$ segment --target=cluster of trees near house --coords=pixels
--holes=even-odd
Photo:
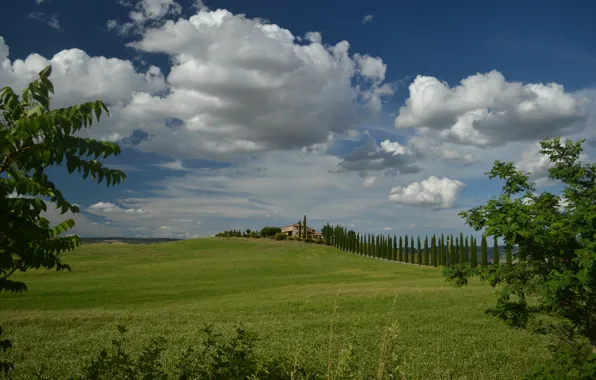
[[[215,237],[232,237],[255,238],[271,238],[277,240],[303,240],[307,242],[315,242],[320,244],[327,243],[319,240],[308,238],[307,220],[305,214],[303,220],[297,222],[298,228],[298,236],[288,236],[287,234],[283,233],[281,227],[277,227],[269,226],[263,227],[260,231],[256,230],[247,229],[243,231],[241,230],[227,230],[216,234]]]
[[[254,238],[270,238],[281,232],[281,228],[279,227],[266,226],[259,230],[253,230],[249,229],[243,230],[227,230],[216,234],[215,237],[231,237]]]

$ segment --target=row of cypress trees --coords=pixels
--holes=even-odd
[[[445,266],[462,263],[466,263],[473,267],[488,265],[488,250],[487,237],[482,235],[479,254],[477,240],[473,237],[464,237],[462,233],[457,237],[444,235],[431,237],[425,236],[423,242],[419,236],[415,240],[413,236],[389,236],[370,234],[360,234],[341,225],[333,226],[327,224],[322,230],[325,240],[331,245],[344,251],[365,256],[388,260],[436,267],[440,265]],[[499,250],[496,237],[494,239],[493,264],[499,263]],[[506,250],[506,263],[511,266],[512,260],[512,250],[509,246]]]

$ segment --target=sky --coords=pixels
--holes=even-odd
[[[123,154],[105,161],[108,167],[124,171],[128,178],[118,187],[105,187],[66,173],[65,168],[48,168],[48,174],[70,201],[79,205],[82,213],[61,215],[51,207],[46,216],[55,223],[71,216],[78,223],[73,231],[83,236],[117,236],[189,238],[211,236],[223,230],[292,224],[307,215],[309,225],[342,224],[362,233],[409,235],[473,233],[458,214],[499,194],[501,184],[486,177],[495,160],[510,161],[532,176],[541,191],[559,191],[561,185],[548,179],[549,160],[540,154],[538,142],[547,136],[586,140],[582,162],[594,160],[596,143],[596,4],[586,1],[500,1],[498,8],[485,2],[469,1],[366,2],[243,0],[3,0],[0,15],[0,87],[9,86],[20,91],[49,63],[53,67],[54,108],[100,99],[108,105],[112,114],[80,135],[120,144]]]

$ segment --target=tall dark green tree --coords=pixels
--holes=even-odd
[[[449,249],[448,244],[449,244],[448,240],[448,236],[447,238],[442,235],[442,240],[443,256],[443,260],[442,265],[444,266],[448,265],[448,261]]]
[[[472,268],[476,268],[478,264],[477,251],[477,245],[476,241],[474,237],[471,237],[471,242],[470,261],[470,265]]]
[[[467,253],[465,249],[465,244],[464,240],[463,233],[460,233],[459,244],[459,263],[463,263],[462,264],[467,262]]]
[[[403,262],[403,243],[401,235],[399,238],[399,239],[398,258],[399,262]]]
[[[397,261],[398,250],[397,241],[397,237],[395,234],[393,237],[393,250],[392,259],[393,261]]]
[[[471,256],[469,240],[468,236],[466,236],[465,239],[465,262],[470,262],[471,258],[469,257]]]
[[[308,235],[308,230],[306,218],[306,215],[304,215],[303,222],[303,239],[306,239]]]
[[[500,255],[498,242],[496,236],[494,236],[493,239],[494,248],[493,249],[493,265],[499,265],[500,263]]]
[[[449,248],[450,256],[449,254],[450,261],[449,265],[454,265],[458,262],[456,262],[456,258],[458,255],[458,254],[456,250],[455,241],[453,235],[451,235],[450,238],[450,250]]]
[[[488,261],[488,249],[486,236],[483,232],[481,240],[481,266],[483,267],[487,267]]]
[[[438,266],[437,265],[437,239],[436,234],[433,234],[432,238],[431,239],[431,265],[434,267]]]
[[[437,263],[436,261],[437,266],[442,265],[443,265],[442,254],[443,249],[442,247],[443,243],[443,239],[442,236],[437,236],[436,240],[437,258]]]
[[[39,74],[39,78],[30,83],[23,91],[21,98],[9,86],[0,89],[0,148],[2,153],[0,157],[0,292],[20,293],[27,290],[25,283],[11,277],[15,272],[41,268],[61,270],[71,270],[62,260],[62,253],[79,247],[80,241],[78,235],[60,236],[75,226],[74,219],[68,219],[53,226],[42,214],[48,210],[48,204],[60,210],[60,215],[70,212],[77,215],[80,211],[79,207],[70,203],[48,177],[47,168],[62,167],[70,174],[76,172],[96,183],[104,182],[107,186],[116,185],[126,178],[123,172],[106,168],[98,159],[120,155],[120,147],[116,144],[75,136],[81,131],[92,126],[94,118],[98,121],[103,113],[109,116],[109,111],[106,105],[99,100],[64,108],[50,109],[51,95],[55,90],[49,78],[53,69],[48,65]],[[12,364],[0,359],[0,372],[8,373],[12,368]],[[11,341],[0,338],[0,346],[4,352],[11,347]]]
[[[415,260],[415,249],[413,236],[412,235],[410,242],[410,261],[413,265],[416,261]]]
[[[405,235],[405,247],[404,258],[404,262],[407,263],[409,262],[409,253],[410,255],[409,248],[409,240],[407,235]]]
[[[424,265],[429,266],[429,251],[428,236],[425,237],[424,246]]]
[[[416,259],[416,263],[419,265],[423,264],[422,263],[422,253],[421,240],[419,236],[417,239],[417,246]]]
[[[388,246],[387,244],[388,249],[387,260],[392,260],[392,253],[393,241],[391,236],[389,236],[388,239]]]

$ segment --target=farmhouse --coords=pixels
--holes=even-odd
[[[296,223],[288,226],[281,227],[281,232],[289,236],[302,236],[303,230],[303,226]],[[322,240],[323,238],[323,234],[308,226],[306,226],[307,234],[307,238],[317,239]]]

